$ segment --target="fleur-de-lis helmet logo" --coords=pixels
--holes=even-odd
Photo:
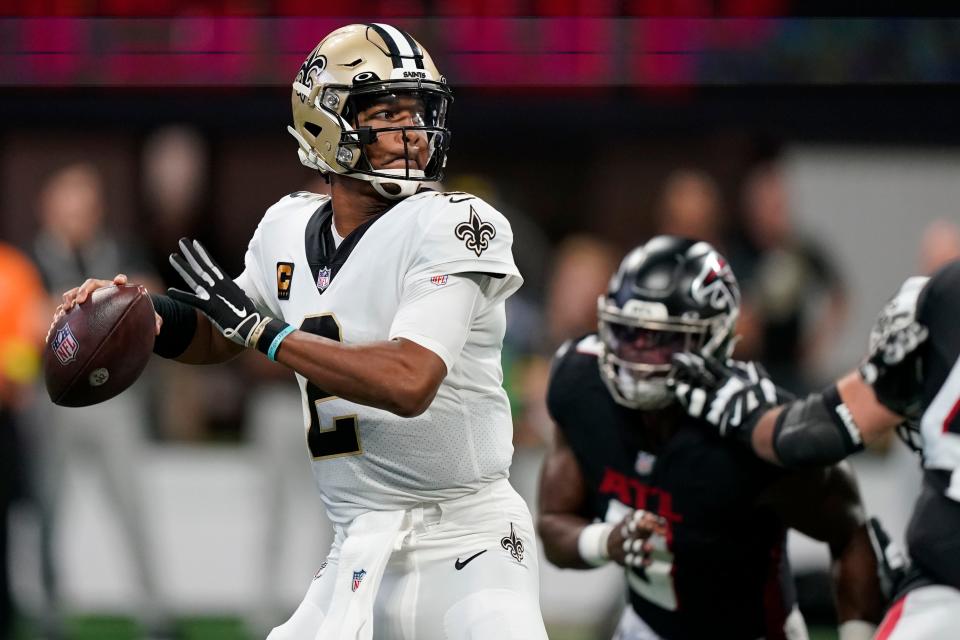
[[[320,44],[318,44],[301,66],[295,79],[295,81],[305,85],[308,89],[312,89],[319,80],[320,74],[324,71],[327,61],[325,56],[319,53],[320,48]],[[298,93],[296,95],[302,103],[306,103],[307,97]]]
[[[518,562],[522,563],[524,552],[524,544],[522,539],[517,537],[515,533],[514,523],[510,522],[510,535],[501,539],[501,545],[505,550],[509,551],[512,557]]]
[[[458,239],[464,240],[467,248],[475,252],[477,258],[489,247],[489,243],[496,235],[496,230],[492,223],[482,221],[472,206],[470,208],[470,216],[468,221],[459,223],[455,228],[455,234]]]

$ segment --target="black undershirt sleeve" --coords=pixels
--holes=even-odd
[[[160,333],[156,337],[153,350],[155,354],[165,358],[172,359],[177,357],[185,351],[193,340],[197,327],[197,312],[193,307],[159,294],[150,294],[155,311],[163,320]]]

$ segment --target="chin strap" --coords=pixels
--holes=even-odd
[[[306,167],[320,171],[324,173],[338,173],[323,160],[301,134],[292,126],[288,126],[287,130],[297,141],[299,146],[298,151],[298,155],[301,162]]]
[[[378,177],[368,176],[358,174],[351,177],[358,177],[362,179],[368,179],[377,193],[386,198],[391,199],[402,199],[414,195],[417,191],[420,185],[418,181],[405,180],[399,179],[386,179]],[[390,193],[384,189],[389,185],[395,185],[399,190],[395,193]]]

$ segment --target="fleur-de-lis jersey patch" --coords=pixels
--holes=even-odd
[[[517,537],[515,533],[514,523],[510,522],[510,534],[501,539],[501,546],[505,549],[510,552],[511,556],[519,563],[522,563],[524,554],[524,545],[522,539]]]
[[[496,237],[496,230],[493,224],[483,221],[472,206],[470,208],[470,215],[468,221],[459,223],[455,228],[455,234],[457,238],[465,241],[466,248],[475,252],[478,258],[489,246],[489,241]]]

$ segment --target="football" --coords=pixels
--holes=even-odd
[[[43,367],[46,386],[51,400],[58,405],[72,407],[88,406],[110,399],[125,390],[139,377],[151,355],[155,338],[155,324],[154,309],[147,291],[140,285],[113,286],[97,289],[84,303],[76,305],[55,324],[44,352]]]

